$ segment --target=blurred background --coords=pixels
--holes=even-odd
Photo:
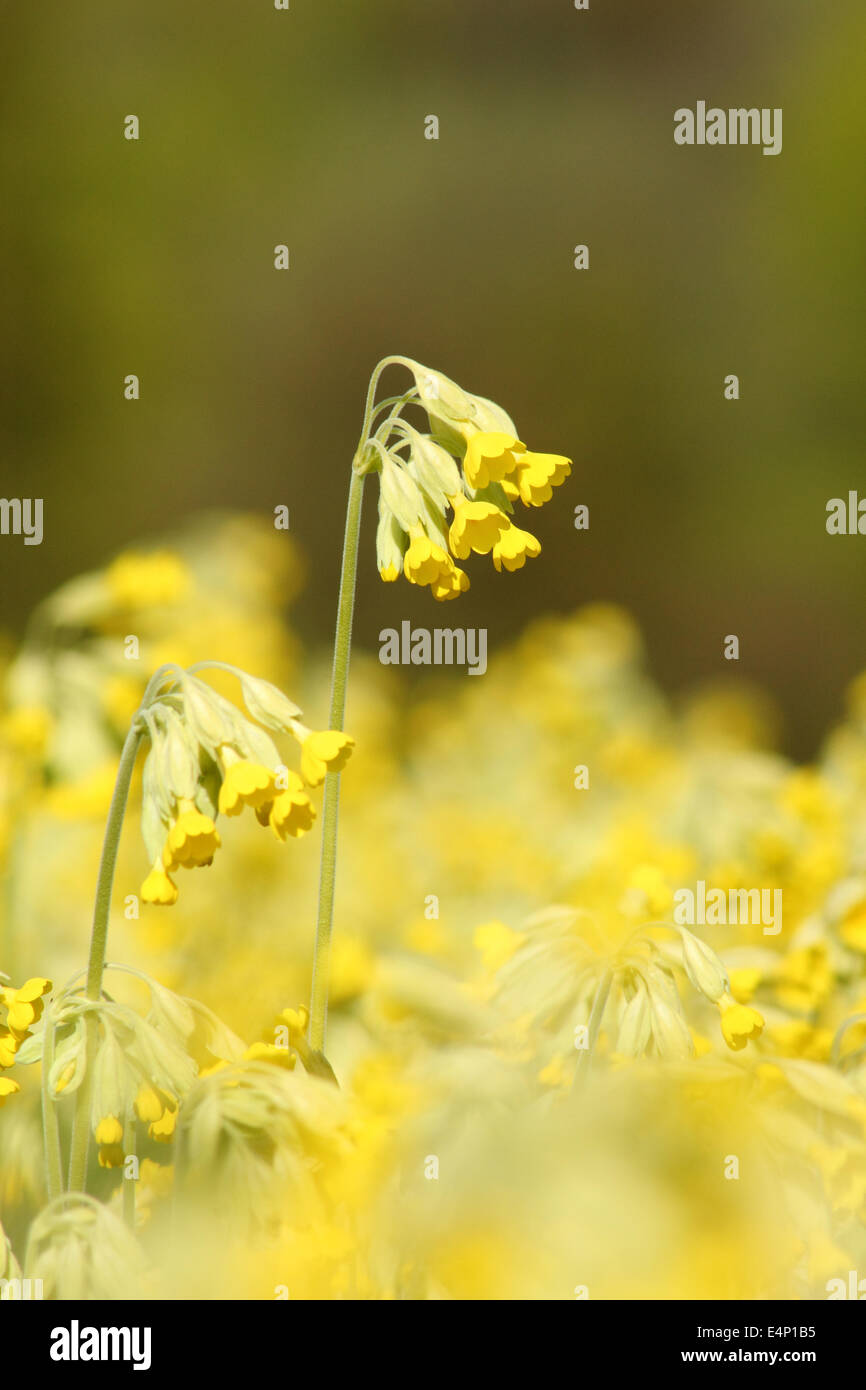
[[[313,647],[331,641],[347,480],[370,369],[385,353],[408,353],[507,407],[529,447],[573,456],[574,476],[529,523],[544,543],[542,557],[511,578],[478,561],[458,622],[489,628],[491,652],[542,611],[567,612],[589,599],[624,603],[644,629],[654,673],[672,695],[712,678],[746,677],[770,691],[783,711],[783,747],[808,759],[841,707],[843,685],[866,664],[861,616],[866,539],[826,535],[825,503],[860,485],[866,404],[862,388],[866,9],[858,0],[736,0],[700,7],[688,0],[596,0],[582,13],[568,0],[294,0],[284,13],[267,0],[87,1],[74,6],[3,6],[0,159],[6,204],[0,228],[3,496],[44,497],[46,538],[40,547],[0,537],[1,625],[16,635],[36,602],[64,580],[213,506],[268,513],[283,502],[311,570],[293,622]],[[783,153],[766,159],[757,148],[679,148],[673,142],[673,111],[703,98],[709,104],[784,108]],[[432,627],[458,618],[406,584],[380,585],[374,563],[375,487],[369,489],[356,634],[373,651],[379,630],[408,618]],[[739,669],[721,659],[725,634],[740,636]],[[291,270],[273,269],[275,244],[289,244]],[[590,531],[573,530],[576,504],[590,505]],[[140,376],[141,400],[123,400],[126,374]],[[590,270],[573,269],[575,244],[590,246]],[[723,399],[726,374],[740,376],[740,401]],[[125,115],[140,117],[140,141],[123,139]],[[440,118],[439,142],[423,138],[428,114]]]

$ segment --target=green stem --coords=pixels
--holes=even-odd
[[[375,413],[374,402],[381,374],[389,365],[401,365],[414,372],[416,365],[411,359],[395,355],[383,358],[374,369],[368,385],[361,436],[353,463],[347,509],[334,650],[329,729],[342,730],[344,718],[353,621],[364,476],[381,465],[370,458],[367,446]],[[325,1074],[334,1075],[323,1057],[326,1031],[329,983],[329,962],[335,887],[340,774],[330,773],[326,776],[323,801],[320,882],[310,1010],[309,1041],[314,1063],[324,1062]]]
[[[143,732],[137,716],[133,721],[122,751],[106,827],[96,891],[85,992],[88,1000],[98,1001],[101,996],[111,898],[120,838],[132,775]],[[98,1038],[98,1020],[95,1011],[88,1011],[86,1019],[86,1067],[84,1079],[78,1089],[70,1150],[69,1187],[71,1191],[85,1191],[90,1134],[90,1108],[93,1064]]]
[[[135,1231],[136,1191],[137,1177],[126,1175],[126,1161],[130,1156],[137,1157],[136,1140],[136,1124],[134,1114],[129,1114],[126,1120],[123,1145],[124,1164],[123,1187],[123,1208],[124,1220],[131,1230]]]
[[[49,1092],[49,1079],[55,1052],[55,1041],[54,1020],[50,1007],[45,1012],[41,1084],[44,1153],[46,1186],[49,1201],[63,1193],[62,1155],[56,1102]]]
[[[577,1077],[583,1077],[588,1076],[592,1063],[594,1050],[610,991],[614,971],[610,968],[605,971],[601,979],[594,999],[588,1026],[588,1032],[587,1047],[578,1060]]]
[[[309,1043],[314,1054],[324,1053],[328,1001],[330,944],[332,931],[336,870],[336,856],[340,779],[340,773],[327,773],[323,801],[320,882],[310,1010]],[[340,731],[343,726],[351,645],[364,480],[366,474],[353,470],[348,500],[334,650],[329,728]],[[372,399],[368,396],[368,415]]]

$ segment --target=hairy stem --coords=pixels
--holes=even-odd
[[[578,1060],[577,1075],[580,1079],[588,1075],[592,1065],[594,1051],[608,999],[613,976],[613,970],[609,968],[605,972],[600,981],[593,1003],[588,1026],[587,1048],[581,1054]]]
[[[111,898],[120,838],[132,775],[143,731],[137,717],[133,722],[123,747],[105,832],[96,891],[85,992],[88,1000],[98,1001],[101,995]],[[77,1092],[69,1161],[69,1190],[86,1191],[87,1165],[90,1135],[90,1104],[92,1092],[92,1070],[98,1035],[98,1019],[94,1011],[88,1011],[86,1019],[86,1065],[85,1076]]]
[[[123,1208],[124,1220],[131,1230],[135,1231],[136,1193],[136,1187],[137,1177],[126,1173],[126,1160],[131,1156],[136,1157],[136,1127],[135,1116],[131,1112],[126,1119],[123,1144],[124,1164],[123,1187]]]
[[[324,1053],[329,981],[329,961],[335,888],[340,773],[327,773],[323,800],[320,881],[312,985],[309,1032],[309,1043],[314,1054]],[[364,479],[364,474],[353,470],[348,499],[334,650],[329,728],[341,731],[344,719],[354,607]]]
[[[54,1019],[50,1007],[45,1012],[43,1044],[41,1087],[45,1173],[46,1186],[49,1201],[63,1193],[62,1154],[56,1101],[49,1092],[49,1078],[54,1059],[55,1045]]]

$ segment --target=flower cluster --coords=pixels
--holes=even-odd
[[[540,541],[511,520],[517,500],[527,507],[540,507],[571,472],[571,460],[561,455],[529,452],[509,415],[495,403],[465,391],[448,378],[408,359],[398,359],[413,372],[416,385],[401,397],[381,403],[387,413],[359,450],[357,465],[361,471],[377,471],[380,480],[377,561],[382,580],[393,583],[401,573],[413,584],[429,587],[437,601],[454,599],[469,588],[469,575],[454,562],[467,560],[472,553],[491,555],[496,570],[516,571],[541,552]],[[415,404],[426,413],[427,431],[422,432],[407,421],[401,412]]]
[[[308,790],[321,784],[329,772],[338,772],[346,765],[355,741],[341,731],[315,731],[302,722],[301,710],[271,683],[218,663],[203,663],[188,672],[169,670],[167,680],[140,714],[151,745],[143,770],[142,832],[152,865],[140,891],[144,903],[169,906],[177,901],[178,890],[172,874],[177,870],[209,866],[222,841],[216,824],[218,816],[236,817],[249,807],[263,827],[268,825],[277,839],[299,838],[310,829],[316,814]],[[231,671],[239,680],[249,718],[193,672],[204,667]],[[286,767],[267,729],[292,736],[300,746],[300,773]]]
[[[5,1020],[0,1026],[0,1072],[12,1067],[23,1044],[31,1035],[31,1026],[41,1018],[44,998],[52,989],[51,981],[41,977],[32,977],[18,988],[0,985],[0,1004],[5,1008]],[[12,1095],[20,1090],[19,1084],[10,1078],[0,1075],[0,1107]]]

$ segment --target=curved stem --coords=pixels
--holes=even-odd
[[[45,1012],[41,1083],[41,1092],[46,1189],[50,1201],[63,1193],[62,1154],[56,1102],[49,1091],[49,1078],[54,1059],[55,1043],[54,1018],[49,1005]]]
[[[608,968],[601,979],[593,1003],[588,1026],[587,1047],[578,1060],[577,1076],[582,1077],[588,1075],[592,1064],[594,1050],[610,991],[613,975],[613,968]]]
[[[367,391],[361,435],[353,462],[347,509],[335,638],[329,729],[343,730],[353,620],[364,479],[370,468],[369,460],[364,457],[376,409],[374,403],[381,375],[389,365],[401,365],[414,372],[416,365],[410,358],[394,355],[381,359],[371,375]],[[336,869],[336,856],[340,773],[327,773],[323,801],[320,879],[308,1039],[314,1061],[323,1060],[328,1004],[330,943],[332,932]]]
[[[136,1193],[136,1184],[138,1180],[136,1176],[128,1175],[126,1171],[127,1161],[130,1156],[137,1157],[136,1134],[136,1125],[134,1113],[130,1113],[126,1118],[123,1146],[124,1164],[123,1187],[123,1208],[124,1220],[131,1230],[135,1231]]]
[[[314,1055],[324,1052],[328,1000],[330,944],[332,931],[336,870],[336,850],[340,781],[340,773],[327,773],[323,801],[320,881],[310,1009],[309,1042]],[[354,607],[364,478],[364,474],[353,471],[348,500],[334,650],[329,729],[341,730],[344,718]]]
[[[137,716],[133,721],[123,747],[106,827],[96,891],[85,992],[86,999],[97,1002],[101,994],[111,898],[120,838],[132,775],[143,732]],[[69,1191],[84,1191],[86,1187],[87,1165],[90,1134],[90,1103],[92,1091],[92,1067],[98,1036],[98,1020],[94,1011],[86,1016],[86,1067],[84,1080],[78,1089],[70,1150],[69,1177]]]

